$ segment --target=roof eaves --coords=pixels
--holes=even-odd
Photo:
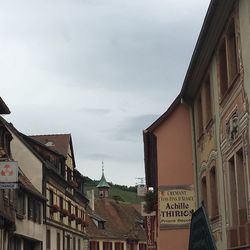
[[[177,107],[181,100],[181,96],[179,94],[172,103],[165,113],[164,113],[154,122],[146,129],[144,130],[145,134],[148,130],[148,132],[152,132],[162,124],[170,115],[175,109]]]
[[[188,69],[185,76],[181,91],[180,93],[181,97],[186,99],[190,98],[190,94],[186,92],[188,92],[189,85],[192,84],[192,89],[196,91],[202,82],[198,80],[192,82],[192,78],[194,74],[194,70],[198,69],[198,74],[201,79],[203,75],[203,71],[207,68],[216,45],[224,26],[225,20],[227,20],[228,15],[235,1],[236,0],[211,0],[199,35],[189,64]],[[201,63],[203,67],[201,69],[196,66]],[[205,43],[211,49],[204,48]],[[192,83],[195,83],[197,86],[194,88]],[[218,9],[222,10],[224,11],[219,11]],[[201,59],[201,55],[204,57]],[[214,31],[216,27],[216,32]],[[215,17],[217,18],[215,21]],[[216,20],[220,20],[217,22]]]
[[[45,163],[43,158],[38,154],[24,138],[23,136],[25,136],[25,135],[21,133],[14,127],[12,123],[8,123],[4,118],[0,116],[0,119],[6,127],[8,129],[25,145],[42,163]]]
[[[0,98],[0,114],[10,114],[11,113],[8,107],[1,97]]]

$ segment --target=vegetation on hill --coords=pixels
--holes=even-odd
[[[137,194],[137,187],[135,186],[130,186],[114,184],[109,182],[107,183],[110,185],[109,194],[110,198],[119,201],[132,204],[140,204],[143,199],[142,197],[138,197]],[[93,189],[94,189],[96,197],[98,195],[98,191],[96,187],[98,185],[99,181],[100,180],[93,180],[88,177],[85,177],[85,181],[84,185],[85,191],[87,191]]]

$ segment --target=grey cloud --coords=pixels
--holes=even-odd
[[[181,86],[209,0],[202,1],[198,0],[183,1],[167,0],[65,0],[22,1],[15,0],[11,1],[2,1],[0,11],[0,39],[1,49],[0,66],[2,70],[0,76],[2,95],[12,112],[8,119],[22,132],[27,134],[72,133],[75,157],[84,175],[100,178],[102,157],[107,160],[107,174],[113,182],[131,183],[131,175],[143,175],[143,153],[142,130],[148,127],[158,117],[157,113],[162,114],[180,90]]]
[[[123,121],[113,135],[112,135],[116,140],[121,141],[138,141],[138,138],[141,138],[142,141],[142,131],[147,127],[159,117],[159,115],[153,114],[145,114],[147,115],[143,115],[134,117],[129,117]]]
[[[91,153],[93,154],[89,154],[85,155],[86,158],[92,160],[100,161],[113,159],[114,157],[110,155],[101,153]]]
[[[103,115],[110,114],[112,111],[110,109],[98,108],[81,108],[80,111],[81,112],[87,113],[91,115]]]

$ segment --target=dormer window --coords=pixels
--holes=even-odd
[[[11,152],[10,147],[10,143],[12,139],[12,137],[8,130],[5,127],[1,126],[0,127],[0,149],[4,150],[1,153],[0,157],[5,158],[10,158]]]
[[[98,229],[105,229],[104,221],[98,221]]]
[[[48,147],[52,147],[56,145],[51,141],[48,141],[45,145]]]

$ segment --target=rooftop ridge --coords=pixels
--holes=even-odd
[[[30,137],[43,136],[54,136],[67,135],[71,135],[71,133],[59,133],[57,134],[42,134],[28,135]]]

